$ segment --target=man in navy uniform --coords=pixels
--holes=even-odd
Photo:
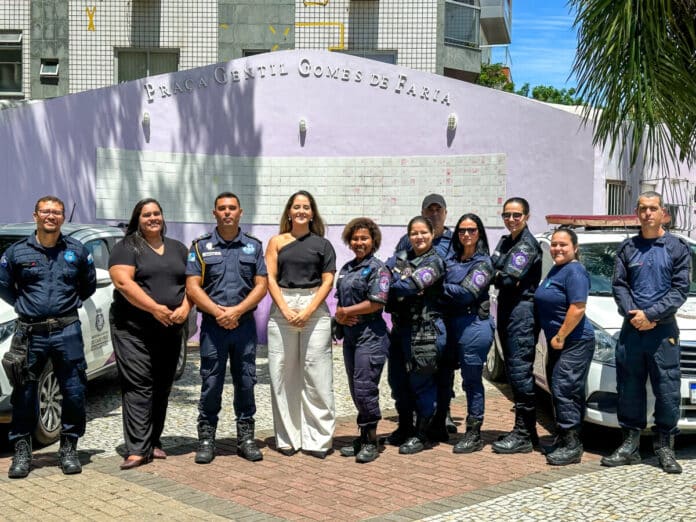
[[[447,215],[447,208],[445,200],[443,196],[439,194],[430,194],[424,198],[422,204],[421,215],[429,219],[433,223],[434,234],[433,245],[436,251],[444,261],[450,253],[452,237],[452,231],[444,225]],[[412,250],[407,233],[400,238],[394,253],[404,250]]]
[[[624,441],[611,456],[602,458],[601,463],[611,467],[638,463],[641,459],[639,451],[640,432],[646,427],[646,382],[649,376],[655,398],[654,450],[661,466],[668,473],[681,473],[682,469],[674,455],[674,437],[678,430],[681,396],[679,329],[675,317],[677,310],[685,303],[690,287],[690,249],[684,241],[664,230],[662,226],[665,213],[661,194],[651,191],[640,194],[637,201],[636,211],[641,224],[640,234],[624,241],[618,249],[613,280],[613,293],[620,313],[624,318],[616,352],[616,363],[618,402],[618,419],[624,435]]]
[[[32,459],[31,436],[38,418],[37,382],[49,357],[62,394],[62,407],[59,458],[63,474],[76,474],[82,471],[77,452],[77,440],[84,434],[86,421],[84,398],[86,378],[86,365],[81,327],[77,310],[96,290],[96,273],[91,255],[81,242],[61,234],[61,227],[64,221],[64,203],[56,196],[45,196],[37,201],[33,217],[36,224],[36,232],[9,247],[0,260],[0,298],[13,305],[18,315],[17,331],[13,342],[27,347],[26,368],[13,388],[11,399],[13,410],[9,439],[14,446],[14,456],[7,475],[11,478],[24,478],[30,473]]]
[[[261,241],[241,231],[239,224],[243,212],[238,197],[230,192],[222,192],[215,200],[213,214],[218,224],[213,232],[195,240],[190,250],[187,268],[187,293],[203,315],[200,340],[202,385],[199,406],[198,428],[199,444],[195,459],[195,463],[206,464],[211,462],[215,455],[215,436],[221,403],[227,359],[230,358],[230,370],[234,386],[234,407],[237,423],[237,454],[250,461],[261,461],[263,456],[254,439],[254,429],[256,369],[255,365],[257,337],[253,312],[267,291],[267,274]]]

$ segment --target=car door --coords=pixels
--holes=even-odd
[[[97,288],[94,294],[85,302],[80,310],[80,317],[82,324],[82,329],[88,373],[92,373],[104,366],[111,356],[113,351],[111,342],[109,318],[109,310],[113,297],[113,286],[108,275],[108,265],[109,249],[107,243],[104,239],[94,239],[86,242],[85,245],[92,255],[97,273]]]

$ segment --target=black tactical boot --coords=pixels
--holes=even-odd
[[[8,471],[8,478],[25,478],[30,472],[32,460],[32,456],[31,437],[24,437],[19,439],[15,443],[15,452],[13,456],[11,465]]]
[[[573,429],[561,432],[560,437],[560,441],[558,446],[553,452],[546,454],[547,463],[551,465],[561,466],[576,463],[580,463],[583,452],[583,446],[580,440],[578,432]]]
[[[484,419],[466,418],[466,431],[463,437],[457,442],[453,448],[453,453],[463,454],[464,453],[470,453],[481,450],[484,445],[480,435],[481,426]]]
[[[355,457],[358,453],[362,445],[362,436],[352,440],[350,445],[340,448],[339,452],[341,456],[348,457]]]
[[[442,442],[447,442],[449,439],[449,431],[447,427],[448,410],[438,408],[432,418],[428,432],[428,438],[433,441]],[[455,431],[456,433],[456,426]]]
[[[252,419],[245,419],[237,421],[237,454],[241,456],[245,459],[253,462],[263,460],[263,455],[257,445],[254,437],[255,425],[255,421]]]
[[[195,463],[202,464],[209,464],[215,457],[215,438],[216,428],[207,423],[199,423],[198,428],[198,433],[199,441],[198,448],[195,455]]]
[[[445,423],[447,431],[450,434],[456,434],[457,432],[457,426],[454,422],[452,418],[450,409],[448,407]]]
[[[398,426],[396,430],[386,437],[385,442],[387,444],[395,446],[400,446],[415,434],[413,423],[413,414],[409,411],[408,414],[399,415]]]
[[[665,472],[671,474],[678,474],[682,473],[682,468],[676,460],[674,449],[674,435],[666,433],[655,433],[653,445],[654,451],[658,458],[660,465]]]
[[[640,431],[636,429],[629,429],[623,428],[624,439],[621,445],[610,455],[601,459],[601,464],[605,466],[612,467],[636,464],[641,461],[639,449],[640,441]]]
[[[399,446],[399,454],[415,454],[424,450],[428,441],[428,435],[430,428],[432,417],[426,417],[424,418],[419,416],[417,421],[416,434],[408,439],[403,444]]]
[[[62,472],[67,475],[74,474],[78,474],[82,472],[82,468],[78,457],[77,448],[77,437],[72,437],[64,435],[61,435],[60,440],[60,446],[58,455]]]
[[[492,443],[492,448],[494,452],[502,454],[528,453],[533,450],[534,441],[538,442],[538,438],[535,427],[535,411],[523,412],[520,408],[516,409],[515,425],[512,431]]]
[[[356,462],[361,463],[366,463],[374,461],[379,456],[378,441],[376,433],[376,427],[363,427],[361,430],[361,435],[362,443],[355,457]]]

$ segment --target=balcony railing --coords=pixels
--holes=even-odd
[[[479,48],[480,43],[480,8],[469,4],[466,0],[445,0],[445,44],[454,46]]]

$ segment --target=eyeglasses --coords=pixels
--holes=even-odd
[[[473,228],[458,228],[456,232],[460,235],[465,235],[467,234],[472,235],[476,234],[479,230],[475,227],[471,227]]]
[[[503,212],[501,215],[503,219],[509,219],[511,218],[516,220],[521,219],[524,215],[523,213],[519,212]]]
[[[51,209],[40,209],[35,212],[42,217],[46,217],[50,215],[58,217],[63,215],[63,210]]]

